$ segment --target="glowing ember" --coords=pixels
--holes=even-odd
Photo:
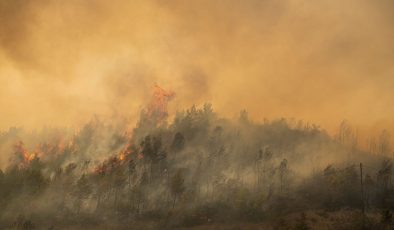
[[[120,161],[124,161],[126,158],[126,154],[127,156],[126,152],[122,151],[119,155],[118,158]]]

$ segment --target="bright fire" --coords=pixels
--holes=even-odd
[[[150,103],[148,107],[146,112],[149,117],[153,119],[157,119],[158,123],[162,122],[168,115],[167,106],[169,101],[170,101],[175,97],[175,93],[171,91],[167,91],[162,88],[156,84],[155,83],[153,90],[153,95]]]
[[[24,146],[24,144],[21,140],[14,145],[15,154],[20,157],[22,161],[21,164],[24,165],[28,165],[30,162],[38,157],[38,154],[35,152],[29,152]]]
[[[124,161],[126,157],[126,156],[125,152],[121,152],[119,156],[118,157],[120,161]]]

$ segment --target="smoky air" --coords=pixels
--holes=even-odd
[[[30,230],[35,229],[61,230],[72,229],[285,229],[393,229],[394,191],[393,177],[394,87],[394,2],[390,0],[325,0],[311,1],[289,0],[148,0],[140,1],[118,0],[75,0],[59,1],[37,0],[0,0],[0,229]]]

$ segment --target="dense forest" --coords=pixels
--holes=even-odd
[[[0,151],[10,156],[7,164],[0,172],[0,229],[164,229],[197,227],[217,229],[233,224],[241,229],[314,229],[357,229],[393,229],[391,213],[394,208],[393,171],[388,133],[384,130],[380,137],[370,143],[370,149],[365,151],[358,147],[357,136],[346,121],[340,125],[337,135],[331,136],[318,126],[293,119],[280,119],[258,123],[251,121],[246,111],[241,111],[238,119],[230,120],[219,117],[208,103],[200,107],[195,106],[177,113],[169,123],[166,109],[154,104],[154,109],[142,110],[138,123],[131,129],[127,119],[100,120],[97,116],[79,130],[44,128],[39,131],[29,132],[21,128],[12,128],[0,134]]]
[[[0,230],[316,230],[394,230],[394,0],[106,0],[0,0]]]

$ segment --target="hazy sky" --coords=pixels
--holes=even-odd
[[[95,114],[105,115],[122,114],[136,117],[142,105],[148,101],[152,85],[157,83],[164,88],[174,90],[177,95],[172,104],[172,111],[209,101],[222,116],[235,117],[240,109],[247,109],[251,117],[257,120],[280,117],[293,117],[317,123],[333,132],[341,120],[348,119],[362,131],[387,126],[394,132],[394,0],[251,0],[146,0],[142,1],[122,0],[0,0],[0,130],[17,124],[32,128],[47,125],[79,125]]]

